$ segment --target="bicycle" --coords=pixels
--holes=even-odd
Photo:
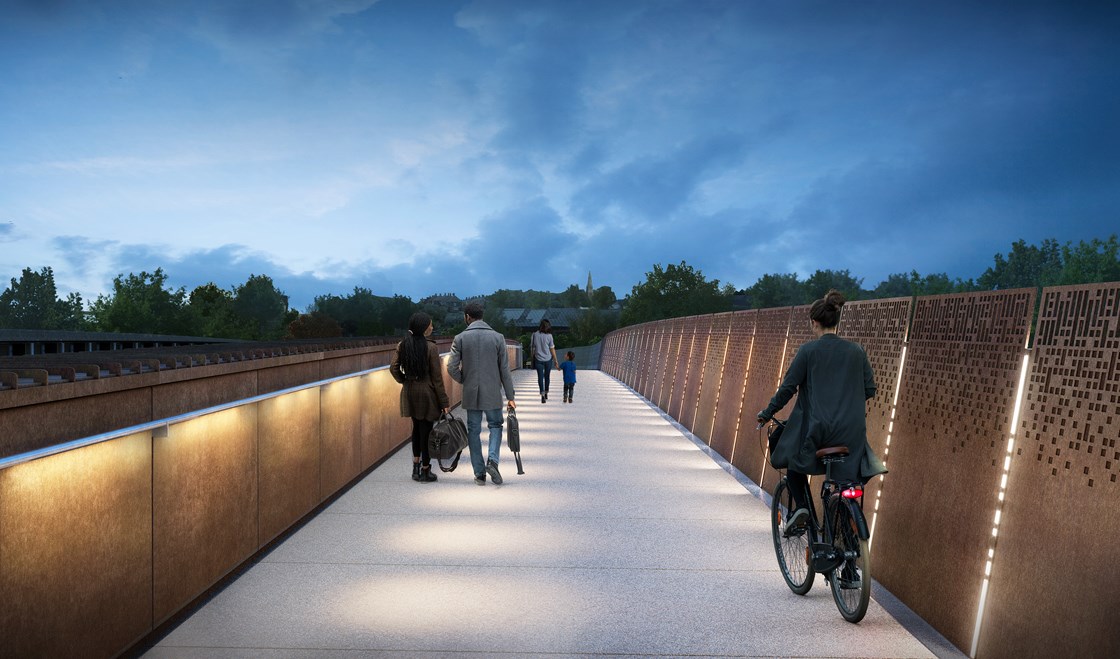
[[[820,500],[824,511],[823,523],[819,522],[812,497],[808,497],[809,519],[807,524],[788,528],[785,522],[797,508],[787,477],[783,474],[773,491],[771,513],[773,539],[777,560],[786,584],[795,594],[804,595],[811,589],[816,573],[824,574],[829,583],[836,606],[845,620],[852,623],[859,623],[866,614],[870,599],[871,581],[870,573],[869,532],[862,508],[863,483],[851,481],[838,482],[832,479],[832,465],[845,460],[849,452],[848,447],[829,447],[817,450],[816,455],[825,465],[825,478],[821,486]],[[771,419],[779,427],[784,428],[784,422]],[[773,425],[767,435],[775,431]]]

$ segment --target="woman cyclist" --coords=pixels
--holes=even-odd
[[[768,421],[786,405],[796,391],[798,398],[781,437],[773,451],[770,462],[775,468],[787,470],[787,477],[797,508],[790,518],[787,529],[806,525],[809,515],[808,474],[825,474],[824,466],[814,453],[824,447],[847,446],[850,455],[844,462],[833,465],[833,479],[840,481],[857,481],[865,483],[873,477],[887,472],[886,467],[870,448],[866,438],[865,401],[875,395],[876,387],[871,366],[862,347],[855,343],[839,338],[836,332],[845,298],[837,290],[830,290],[825,296],[812,304],[809,315],[816,339],[805,344],[799,349],[780,386],[767,407],[756,415],[760,424]]]

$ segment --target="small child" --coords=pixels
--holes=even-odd
[[[566,353],[566,360],[560,364],[560,368],[563,372],[563,386],[564,402],[569,403],[573,403],[572,399],[576,382],[576,366],[574,361],[575,355],[571,350]]]

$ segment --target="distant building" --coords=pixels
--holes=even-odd
[[[465,303],[456,294],[437,294],[421,299],[418,304],[434,306],[444,310],[448,312],[461,311]]]

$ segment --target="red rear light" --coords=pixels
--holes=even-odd
[[[857,499],[863,497],[863,492],[862,488],[855,487],[851,487],[842,491],[842,496],[847,499]]]

